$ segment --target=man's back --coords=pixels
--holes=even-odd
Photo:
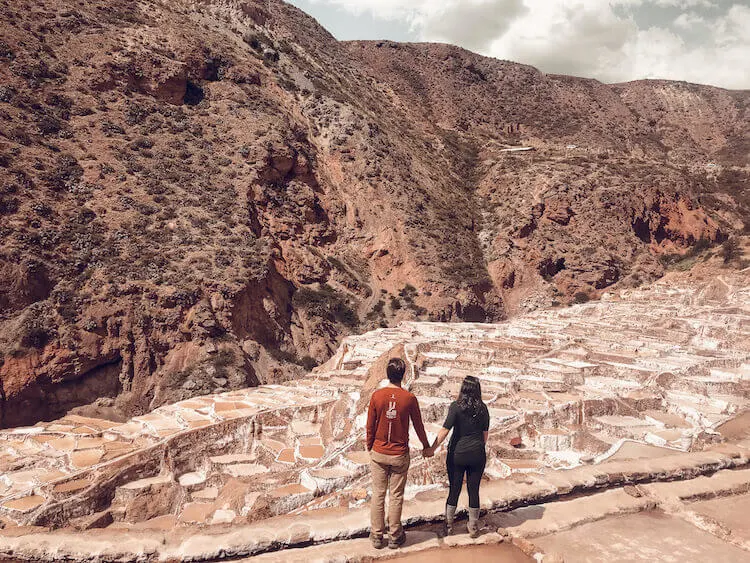
[[[422,421],[416,396],[400,387],[407,367],[401,358],[390,358],[386,370],[389,385],[374,392],[369,403],[367,423],[367,449],[370,453],[370,465],[373,491],[371,502],[371,539],[375,548],[382,548],[385,528],[385,495],[389,492],[389,519],[390,536],[389,547],[396,548],[402,545],[406,539],[401,520],[403,501],[410,461],[409,446],[409,419],[414,424],[415,430],[423,446],[423,455],[432,455]]]
[[[428,444],[417,400],[413,394],[400,387],[390,385],[374,392],[371,399],[368,413],[367,432],[368,448],[385,455],[401,455],[409,452],[409,421],[411,417],[416,432],[423,444]]]

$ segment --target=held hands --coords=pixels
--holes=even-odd
[[[429,458],[433,457],[435,452],[435,448],[433,447],[427,447],[422,450],[422,454],[424,458]]]

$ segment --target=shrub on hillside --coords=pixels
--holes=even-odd
[[[19,208],[20,203],[18,199],[13,197],[9,198],[4,197],[0,195],[0,215],[9,215],[15,213]]]
[[[8,133],[8,138],[22,145],[27,146],[31,145],[32,141],[32,138],[28,132],[24,128],[20,127],[15,127]]]
[[[712,243],[709,239],[701,238],[691,247],[690,251],[692,255],[696,255],[705,251],[711,248]]]
[[[233,365],[236,360],[234,353],[228,350],[221,350],[211,358],[212,363],[216,371],[215,373],[216,377],[227,377],[227,367]]]
[[[295,293],[292,301],[295,306],[306,310],[313,315],[328,319],[332,321],[338,322],[348,327],[353,328],[359,324],[359,318],[355,310],[352,308],[347,299],[337,292],[327,284],[323,284],[319,290],[305,287],[299,288]]]
[[[257,33],[247,31],[243,36],[243,41],[251,47],[255,51],[259,53],[263,51],[264,45],[268,41],[265,37]]]
[[[310,371],[319,365],[318,361],[314,358],[308,355],[302,357],[299,361],[299,363],[305,370]]]
[[[738,242],[736,238],[730,238],[725,241],[722,245],[720,253],[726,265],[740,258],[741,256],[741,250],[739,246]]]
[[[54,135],[60,132],[63,127],[62,122],[56,118],[52,116],[46,115],[48,116],[42,116],[37,122],[37,126],[40,132],[43,136],[47,136]]]
[[[8,60],[12,60],[14,57],[14,53],[11,47],[4,41],[0,40],[0,59]]]
[[[18,333],[18,341],[21,347],[41,349],[56,335],[54,325],[51,319],[52,312],[50,307],[46,304],[40,302],[30,305],[21,320]]]
[[[383,299],[379,299],[373,306],[373,307],[366,315],[366,320],[373,321],[380,317],[384,317],[384,312],[385,302]]]
[[[45,81],[59,78],[67,74],[68,68],[63,64],[56,64],[50,65],[47,60],[40,58],[29,59],[25,57],[23,58],[15,59],[10,66],[12,72],[18,76],[25,79],[30,86],[35,87],[42,85]]]
[[[416,288],[410,284],[405,285],[399,292],[399,296],[408,304],[411,304],[414,299],[418,296],[418,292]]]
[[[268,347],[267,351],[271,357],[280,362],[299,364],[300,360],[294,352],[291,352],[281,348],[273,347]]]
[[[68,154],[61,154],[56,158],[55,162],[50,171],[43,175],[42,179],[48,183],[49,187],[56,191],[61,191],[67,188],[74,182],[78,181],[83,175],[83,170],[75,158]]]
[[[707,239],[700,239],[684,253],[670,253],[659,256],[660,263],[665,267],[671,267],[690,260],[700,255],[712,247],[712,242]]]
[[[17,93],[17,90],[13,87],[8,85],[0,86],[0,102],[10,103],[13,99]]]

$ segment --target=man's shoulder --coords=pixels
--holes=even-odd
[[[417,396],[413,393],[407,389],[404,389],[402,386],[400,389],[401,394],[405,397],[410,401],[415,401],[417,400]]]
[[[370,401],[371,402],[373,403],[378,401],[379,396],[382,395],[383,388],[380,389],[377,389],[371,394]]]
[[[397,395],[401,398],[405,398],[409,402],[414,402],[417,398],[413,393],[401,387],[397,388],[391,387],[383,387],[374,391],[371,396],[371,400],[379,400],[389,398],[393,395]]]
[[[393,388],[386,387],[382,387],[377,389],[372,393],[371,397],[371,401],[379,402],[383,401],[394,392]]]
[[[403,389],[403,391],[408,402],[415,404],[418,403],[416,395],[410,391]]]

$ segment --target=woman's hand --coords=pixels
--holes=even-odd
[[[437,436],[431,448],[434,452],[443,442],[449,434],[449,430],[442,427],[439,431]]]

